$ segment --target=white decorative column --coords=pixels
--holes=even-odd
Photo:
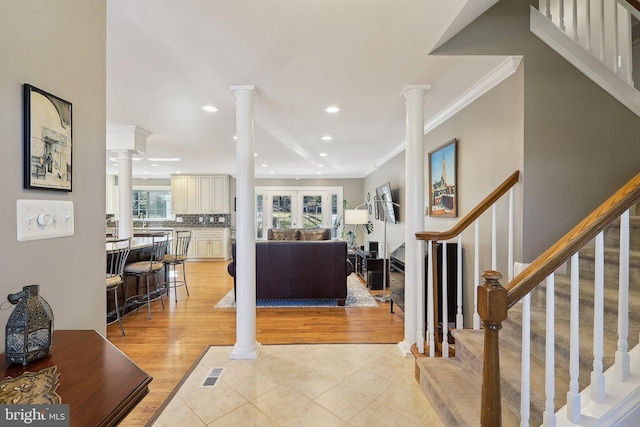
[[[256,340],[256,296],[255,207],[255,170],[254,149],[255,145],[254,130],[254,113],[253,106],[256,95],[254,86],[230,86],[236,98],[236,147],[237,169],[236,194],[237,209],[236,216],[236,314],[236,342],[229,359],[257,359],[260,349],[260,345]]]
[[[118,184],[119,188],[118,197],[119,204],[118,211],[118,238],[126,238],[133,237],[133,220],[132,197],[132,159],[133,151],[127,150],[118,152]]]
[[[106,132],[107,136],[106,141],[106,150],[114,152],[118,154],[118,172],[119,194],[118,223],[118,238],[124,238],[133,237],[132,182],[132,155],[142,152],[146,152],[147,139],[152,133],[134,125],[126,125],[124,126],[107,126]]]
[[[418,343],[419,349],[424,341],[424,310],[423,306],[424,298],[424,257],[423,242],[416,239],[415,233],[424,229],[425,200],[424,169],[425,165],[424,152],[424,108],[425,94],[432,87],[429,85],[407,85],[401,94],[405,97],[406,115],[405,171],[405,288],[404,300],[405,304],[404,340],[397,345],[406,357],[410,357],[412,345]]]

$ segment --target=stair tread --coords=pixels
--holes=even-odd
[[[571,312],[568,310],[571,292],[571,280],[570,276],[564,275],[556,275],[555,280],[555,293],[556,303],[566,301],[567,310],[561,311],[556,310],[556,316],[568,319]],[[595,297],[595,288],[593,279],[586,279],[580,278],[580,308],[592,308]],[[617,287],[614,288],[605,286],[604,291],[604,308],[606,314],[617,315],[618,307],[618,296],[619,292]],[[640,291],[629,289],[629,323],[633,323],[634,320],[640,321]],[[540,295],[532,296],[532,305],[541,309],[545,303],[544,298],[546,294],[546,289],[544,285],[540,285],[535,292]]]
[[[544,350],[546,334],[546,317],[544,308],[531,307],[531,352],[533,357],[540,361],[544,361]],[[560,358],[565,361],[566,368],[568,372],[570,325],[569,319],[555,317],[555,332],[554,337],[556,360]],[[509,312],[509,317],[503,324],[503,333],[500,337],[517,347],[520,347],[522,317],[521,306],[514,306]],[[593,360],[593,328],[580,327],[579,348],[581,372],[580,379],[585,379],[584,372],[591,369]],[[603,337],[604,351],[603,364],[606,369],[613,364],[615,358],[614,353],[617,347],[617,336],[605,332]],[[514,338],[511,334],[517,331],[518,335]]]
[[[421,376],[421,387],[436,412],[446,426],[478,426],[480,422],[480,408],[481,382],[458,358],[419,358],[416,362],[420,369]],[[503,407],[503,426],[519,426],[519,419],[508,409]],[[428,387],[422,386],[429,383]]]
[[[515,412],[519,412],[520,402],[521,364],[521,350],[507,341],[500,339],[500,365],[502,394],[506,404]],[[476,359],[472,362],[462,359],[463,364],[481,380],[483,347],[484,341],[482,330],[474,330],[465,329],[453,331],[456,342],[456,354],[461,347],[460,358],[465,359],[469,355]],[[533,420],[542,422],[542,414],[544,410],[545,394],[545,371],[544,364],[532,357],[530,363],[530,406]],[[557,409],[565,404],[565,396],[568,389],[569,377],[567,372],[556,372],[555,405]]]

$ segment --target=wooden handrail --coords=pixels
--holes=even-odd
[[[503,195],[519,181],[519,171],[516,171],[508,178],[453,227],[449,230],[440,232],[428,231],[417,232],[415,235],[418,240],[435,241],[448,240],[458,236],[461,233],[487,210]]]
[[[640,198],[640,172],[556,243],[541,255],[530,265],[508,283],[505,287],[508,293],[507,302],[509,309],[514,305],[574,254],[627,210]]]
[[[640,11],[640,1],[636,0],[626,0],[628,4],[629,4],[637,10]]]

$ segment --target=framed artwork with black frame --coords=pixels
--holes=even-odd
[[[458,197],[457,174],[457,139],[452,139],[442,146],[433,151],[428,154],[429,176],[429,189],[430,193],[429,202],[429,215],[433,217],[457,217]]]
[[[28,84],[24,84],[23,89],[24,123],[24,189],[42,189],[64,191],[68,192],[72,191],[72,104],[60,98]]]

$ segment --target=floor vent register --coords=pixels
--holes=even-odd
[[[201,387],[214,387],[219,381],[219,380],[222,376],[224,369],[225,368],[212,368],[209,373],[205,378],[203,382]]]

